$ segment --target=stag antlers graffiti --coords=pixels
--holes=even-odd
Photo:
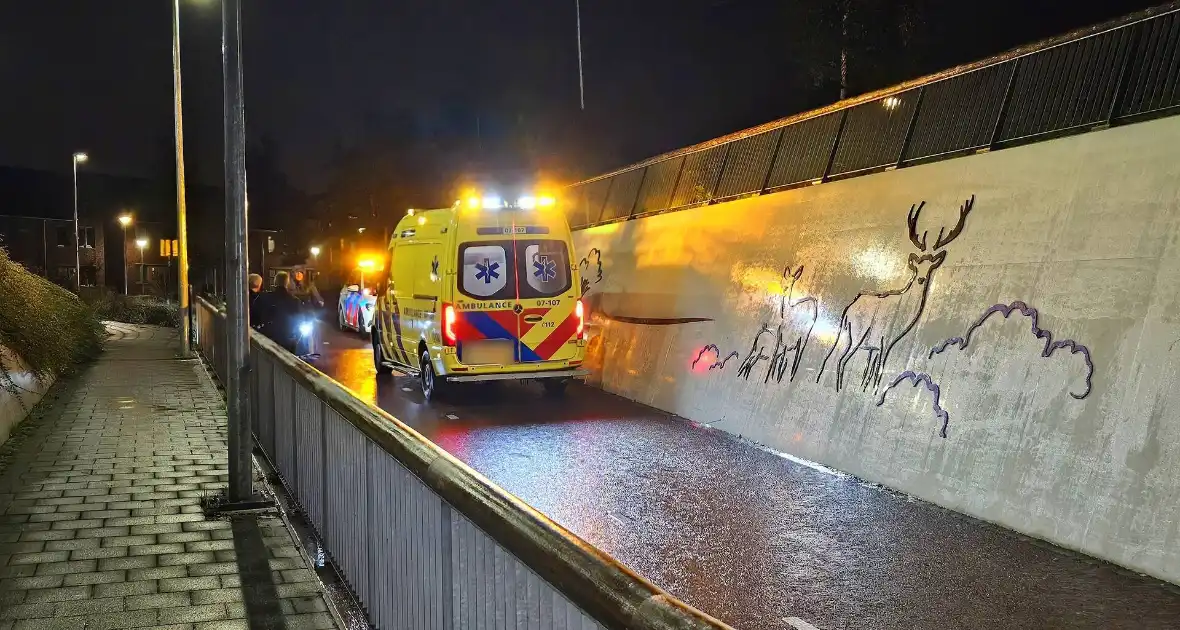
[[[820,381],[830,360],[838,348],[842,348],[835,365],[837,391],[842,388],[848,364],[857,353],[863,351],[867,353],[866,362],[861,378],[862,389],[875,388],[879,386],[883,369],[895,346],[915,328],[925,308],[933,274],[944,262],[947,254],[945,247],[959,237],[976,198],[972,196],[960,206],[957,224],[947,234],[945,226],[940,229],[931,253],[927,253],[928,232],[918,233],[918,221],[926,202],[912,206],[907,216],[908,238],[919,252],[908,255],[909,279],[899,288],[879,292],[861,291],[842,311],[835,342],[824,359],[815,381]]]

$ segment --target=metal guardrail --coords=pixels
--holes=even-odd
[[[520,501],[382,410],[364,404],[347,389],[256,333],[252,333],[250,387],[253,435],[262,448],[376,627],[386,629],[515,628],[569,630],[610,629],[657,630],[721,630],[728,626],[680,602]],[[197,348],[225,383],[225,314],[200,297],[195,301]]]
[[[575,229],[968,154],[1180,111],[1180,2],[1175,2],[981,61],[690,147],[572,185],[566,192],[569,224]]]

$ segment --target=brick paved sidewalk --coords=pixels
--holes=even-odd
[[[177,338],[171,329],[109,323],[112,337],[102,358],[78,376],[61,380],[0,450],[0,630],[55,628],[86,630],[113,628],[227,629],[238,628],[335,628],[316,578],[281,518],[205,520],[198,505],[202,497],[225,487],[227,480],[225,407],[222,398],[198,361],[176,359]]]

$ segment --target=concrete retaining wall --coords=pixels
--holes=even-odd
[[[27,366],[19,356],[4,346],[0,346],[0,363],[6,368],[7,376],[0,376],[0,405],[0,444],[6,441],[14,429],[41,399],[53,383],[52,377],[40,382],[29,372]]]
[[[1180,356],[1180,118],[1170,118],[984,154],[594,228],[575,234],[592,315],[590,363],[602,388],[977,517],[1180,583],[1180,401],[1176,363]]]

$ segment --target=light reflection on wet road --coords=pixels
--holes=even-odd
[[[912,629],[983,628],[1180,628],[1180,589],[1022,538],[1010,532],[840,476],[834,476],[787,460],[734,438],[592,388],[572,387],[564,400],[544,397],[537,385],[466,386],[442,403],[426,404],[413,377],[375,377],[368,341],[358,335],[330,331],[317,366],[369,402],[374,402],[504,488],[681,599],[743,630],[792,629],[786,618],[799,616],[822,630],[900,628]]]

